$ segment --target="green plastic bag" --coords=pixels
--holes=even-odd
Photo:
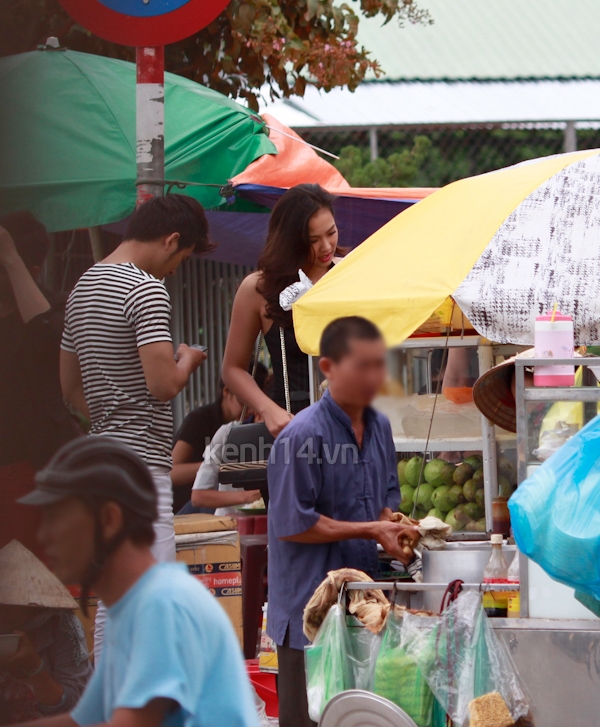
[[[374,688],[375,693],[392,701],[407,713],[419,727],[434,727],[434,695],[416,663],[401,645],[403,619],[392,610],[388,617],[375,667]]]
[[[483,609],[480,592],[461,592],[455,601],[438,618],[420,618],[409,614],[405,617],[401,643],[409,656],[415,660],[433,692],[455,725],[463,725],[469,716],[468,704],[472,699],[497,691],[504,700],[515,722],[529,712],[528,700],[511,658],[505,646],[496,636]]]
[[[346,615],[347,632],[349,640],[349,652],[353,677],[353,688],[369,691],[373,691],[374,675],[374,669],[381,642],[380,636],[372,632],[353,615]]]
[[[318,722],[327,703],[338,694],[354,687],[354,680],[351,659],[351,648],[347,631],[345,609],[338,603],[331,607],[321,625],[313,644],[305,647],[305,662],[309,715],[312,720]]]

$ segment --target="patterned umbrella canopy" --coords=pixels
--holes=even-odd
[[[532,344],[534,316],[552,309],[554,305],[574,318],[577,344],[600,344],[600,150],[596,149],[542,158],[453,183],[436,192],[392,220],[363,243],[294,305],[294,321],[301,348],[315,354],[322,329],[332,320],[343,315],[364,315],[380,326],[389,345],[397,345],[413,333],[451,295],[478,332],[494,341],[521,344]]]

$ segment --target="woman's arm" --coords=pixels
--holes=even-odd
[[[51,307],[33,279],[25,264],[18,253],[10,233],[0,226],[0,266],[4,268],[8,276],[23,323],[27,323],[36,316],[49,311]]]
[[[66,611],[61,611],[59,617],[51,620],[54,636],[54,640],[47,653],[47,660],[51,665],[51,675],[62,688],[63,692],[62,698],[57,702],[44,701],[38,697],[39,708],[44,717],[71,711],[79,701],[93,672],[90,662],[84,633],[80,621],[74,613]]]
[[[259,500],[262,495],[261,490],[254,490],[248,491],[241,489],[237,489],[232,491],[206,490],[197,489],[192,491],[191,499],[193,507],[200,507],[213,508],[230,507],[245,504],[249,504]]]
[[[173,486],[184,486],[193,484],[201,462],[192,462],[193,448],[189,443],[179,439],[175,444],[172,452],[173,466],[170,475]]]
[[[244,279],[236,294],[233,306],[230,327],[224,354],[222,372],[224,384],[237,396],[261,416],[270,432],[275,436],[288,424],[292,416],[274,402],[262,391],[248,372],[248,366],[253,356],[256,339],[262,328],[261,311],[263,299],[256,289],[259,273],[253,273]]]
[[[45,663],[34,647],[32,642],[27,634],[23,632],[17,632],[20,636],[19,645],[17,651],[13,656],[0,660],[0,668],[6,671],[14,678],[25,682],[30,686],[38,703],[44,707],[52,707],[61,703],[64,696],[64,688],[47,669]]]

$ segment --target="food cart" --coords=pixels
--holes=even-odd
[[[553,581],[541,568],[520,554],[521,618],[494,618],[491,622],[497,634],[504,642],[531,697],[533,719],[537,727],[558,727],[596,724],[600,710],[600,619],[575,599],[573,590]],[[516,453],[518,481],[522,482],[540,463],[533,454],[534,443],[539,441],[539,422],[533,426],[529,412],[533,404],[561,402],[579,402],[584,407],[587,420],[596,414],[600,393],[599,386],[568,388],[538,388],[525,386],[524,371],[526,366],[544,363],[533,359],[516,359],[517,437],[494,427],[482,416],[480,435],[469,437],[413,437],[394,433],[396,449],[400,457],[410,453],[430,453],[480,450],[484,457],[486,533],[457,532],[444,551],[423,551],[423,583],[401,581],[371,584],[351,583],[346,586],[349,590],[376,587],[389,591],[393,589],[401,593],[407,606],[438,611],[446,587],[453,580],[462,579],[466,590],[483,590],[482,575],[490,554],[491,502],[498,492],[497,459],[498,448]],[[420,367],[426,376],[431,377],[431,352],[440,347],[470,347],[477,350],[480,374],[489,369],[499,358],[515,353],[515,347],[499,346],[477,336],[443,336],[427,338],[413,338],[389,351],[390,367],[400,382],[412,382],[405,393],[411,394],[413,389],[423,383],[415,373]],[[316,358],[311,358],[311,396],[318,400],[321,388]],[[508,563],[513,558],[517,546],[505,545],[503,550]],[[578,363],[587,367],[600,364],[599,359],[578,359]],[[516,590],[514,585],[502,586],[495,584],[494,590]]]
[[[330,321],[339,316],[362,315],[378,325],[390,348],[390,369],[408,396],[422,395],[413,378],[420,365],[426,369],[436,343],[451,350],[471,344],[479,351],[479,374],[490,368],[498,357],[510,353],[489,341],[500,340],[530,346],[533,340],[532,316],[557,308],[573,318],[576,344],[600,342],[598,295],[600,248],[597,244],[597,218],[588,213],[600,191],[600,157],[596,149],[572,155],[566,154],[536,160],[450,184],[395,218],[348,256],[293,305],[294,327],[301,349],[316,355],[321,332]],[[597,724],[600,711],[600,619],[574,599],[573,591],[553,581],[538,566],[522,557],[520,561],[521,618],[491,619],[497,634],[505,641],[532,699],[534,723],[543,727]],[[445,550],[424,553],[423,584],[400,583],[396,586],[418,605],[430,598],[435,601],[449,582],[459,577],[471,588],[478,588],[490,551],[491,500],[498,494],[497,445],[518,456],[518,482],[522,482],[536,462],[531,444],[539,440],[538,422],[527,415],[532,404],[567,401],[593,404],[586,416],[596,414],[600,388],[528,388],[524,386],[523,365],[517,363],[517,433],[511,437],[482,421],[478,432],[458,443],[459,436],[435,436],[434,415],[424,437],[396,434],[399,456],[480,449],[484,458],[485,534],[461,533]],[[449,300],[449,295],[483,338],[470,341],[454,326],[454,334],[439,335],[440,341],[410,338],[416,330]],[[434,411],[421,406],[420,414]],[[318,383],[313,366],[313,385]]]

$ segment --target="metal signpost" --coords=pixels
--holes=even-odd
[[[136,47],[137,82],[136,87],[136,136],[137,198],[138,204],[153,196],[162,196],[164,188],[164,45],[182,40],[208,25],[224,10],[230,0],[58,0],[67,12],[81,25],[99,37],[114,43]]]

